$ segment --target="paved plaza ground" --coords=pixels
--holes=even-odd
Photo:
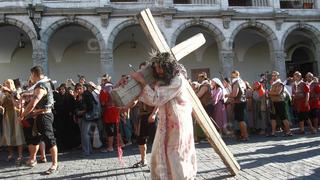
[[[198,170],[197,179],[294,179],[309,179],[320,180],[320,134],[317,135],[295,135],[292,137],[268,137],[254,136],[247,142],[239,142],[230,138],[225,139],[226,143],[240,164],[242,169],[237,176],[230,176],[225,166],[209,144],[206,142],[202,142],[196,145],[197,150]],[[96,152],[91,156],[86,158],[82,157],[80,150],[66,152],[58,154],[60,162],[58,172],[49,176],[42,176],[41,173],[49,168],[50,163],[40,164],[31,169],[25,166],[15,167],[14,162],[6,163],[6,152],[1,149],[0,162],[0,179],[62,179],[106,179],[129,180],[137,180],[150,179],[149,167],[146,167],[133,169],[129,167],[139,160],[138,149],[136,145],[131,145],[124,148],[124,159],[125,165],[123,166],[119,163],[116,153],[106,153]],[[148,157],[151,155],[149,151]]]

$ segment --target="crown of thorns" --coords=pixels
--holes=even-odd
[[[172,62],[175,61],[172,55],[168,52],[162,52],[155,50],[153,50],[150,54],[150,63],[156,63],[160,64],[168,62]]]

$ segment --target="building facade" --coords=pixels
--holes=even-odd
[[[239,70],[243,78],[251,82],[258,79],[261,73],[276,70],[281,73],[282,78],[296,70],[304,72],[310,71],[318,75],[320,52],[320,0],[109,0],[40,0],[10,1],[2,0],[0,6],[0,80],[12,78],[28,79],[29,69],[34,65],[42,65],[49,76],[61,82],[69,78],[76,79],[78,74],[87,76],[87,79],[95,81],[104,73],[112,75],[114,80],[131,71],[128,64],[138,67],[139,63],[147,59],[152,48],[138,23],[136,16],[143,9],[150,8],[159,27],[171,47],[200,32],[204,33],[207,43],[202,47],[181,60],[192,77],[199,71],[207,71],[211,77],[220,77],[220,73],[228,78],[231,71],[235,69]],[[27,10],[28,4],[32,4],[33,20],[40,31],[36,31]]]

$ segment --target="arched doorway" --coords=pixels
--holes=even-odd
[[[6,79],[14,79],[19,78],[23,85],[27,81],[30,74],[30,69],[33,65],[32,56],[33,46],[31,41],[28,35],[21,29],[15,26],[5,24],[0,26],[0,70],[1,74],[0,79],[1,83]]]
[[[97,39],[91,31],[84,27],[73,23],[71,23],[66,25],[59,27],[51,36],[48,42],[48,54],[49,76],[53,79],[58,80],[59,83],[62,83],[66,81],[66,79],[72,78],[75,82],[78,81],[78,75],[84,75],[88,81],[92,81],[97,83],[101,75],[100,70],[100,50],[99,43]]]
[[[234,50],[235,54],[234,65],[234,69],[238,70],[243,78],[251,83],[259,79],[260,75],[272,70],[273,68],[270,56],[270,52],[268,43],[264,35],[254,29],[248,28],[242,30],[236,35],[234,43]]]
[[[179,61],[180,63],[184,65],[187,70],[189,78],[196,80],[199,73],[203,71],[207,73],[210,78],[216,77],[220,77],[219,72],[221,72],[222,68],[221,64],[219,60],[219,49],[217,41],[215,37],[212,32],[205,28],[200,25],[195,25],[189,27],[185,29],[178,35],[175,43],[176,45],[199,33],[201,33],[205,36],[206,42],[205,44],[195,51],[191,53]]]
[[[287,36],[284,36],[284,51],[287,55],[286,60],[286,64],[287,76],[292,76],[295,71],[300,71],[304,77],[307,72],[311,72],[316,75],[318,74],[318,68],[319,64],[317,61],[317,52],[319,48],[317,46],[317,42],[319,37],[316,37],[313,32],[307,29],[301,28],[296,28],[287,34]]]
[[[151,52],[152,48],[149,42],[144,33],[139,25],[130,25],[119,31],[114,40],[113,45],[113,57],[114,69],[114,73],[113,82],[117,81],[122,75],[131,73],[133,70],[129,67],[129,63],[133,66],[135,70],[138,70],[139,64],[145,61],[150,59],[149,54]]]

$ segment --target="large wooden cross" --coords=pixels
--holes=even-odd
[[[204,36],[200,33],[194,36],[170,49],[158,27],[157,26],[149,9],[141,11],[138,15],[138,19],[140,24],[148,39],[150,40],[153,47],[161,52],[170,52],[177,61],[181,59],[203,45],[205,42]],[[204,109],[199,99],[190,85],[186,83],[190,98],[192,103],[193,109],[193,115],[197,121],[204,131],[210,143],[216,152],[220,157],[231,173],[232,175],[236,175],[240,168],[239,164],[238,164],[233,155],[229,150],[216,129],[211,120]],[[131,79],[124,87],[120,87],[111,92],[113,98],[119,106],[125,106],[134,100],[138,96],[141,91],[141,86],[135,81]],[[147,68],[141,71],[147,83],[151,83],[154,81],[151,67],[147,67]]]
[[[236,174],[240,169],[239,165],[230,151],[222,139],[202,105],[199,99],[190,85],[188,85],[187,89],[191,98],[193,107],[193,114],[195,118],[202,128],[207,136],[210,143],[216,152],[220,157],[228,168],[232,175],[236,175]],[[203,35],[198,35],[170,49],[158,27],[155,22],[150,10],[146,8],[146,10],[141,11],[138,17],[139,22],[143,30],[147,36],[154,48],[155,48],[161,52],[171,52],[174,57],[178,60],[190,53],[199,47],[199,43],[204,43],[205,41]]]

